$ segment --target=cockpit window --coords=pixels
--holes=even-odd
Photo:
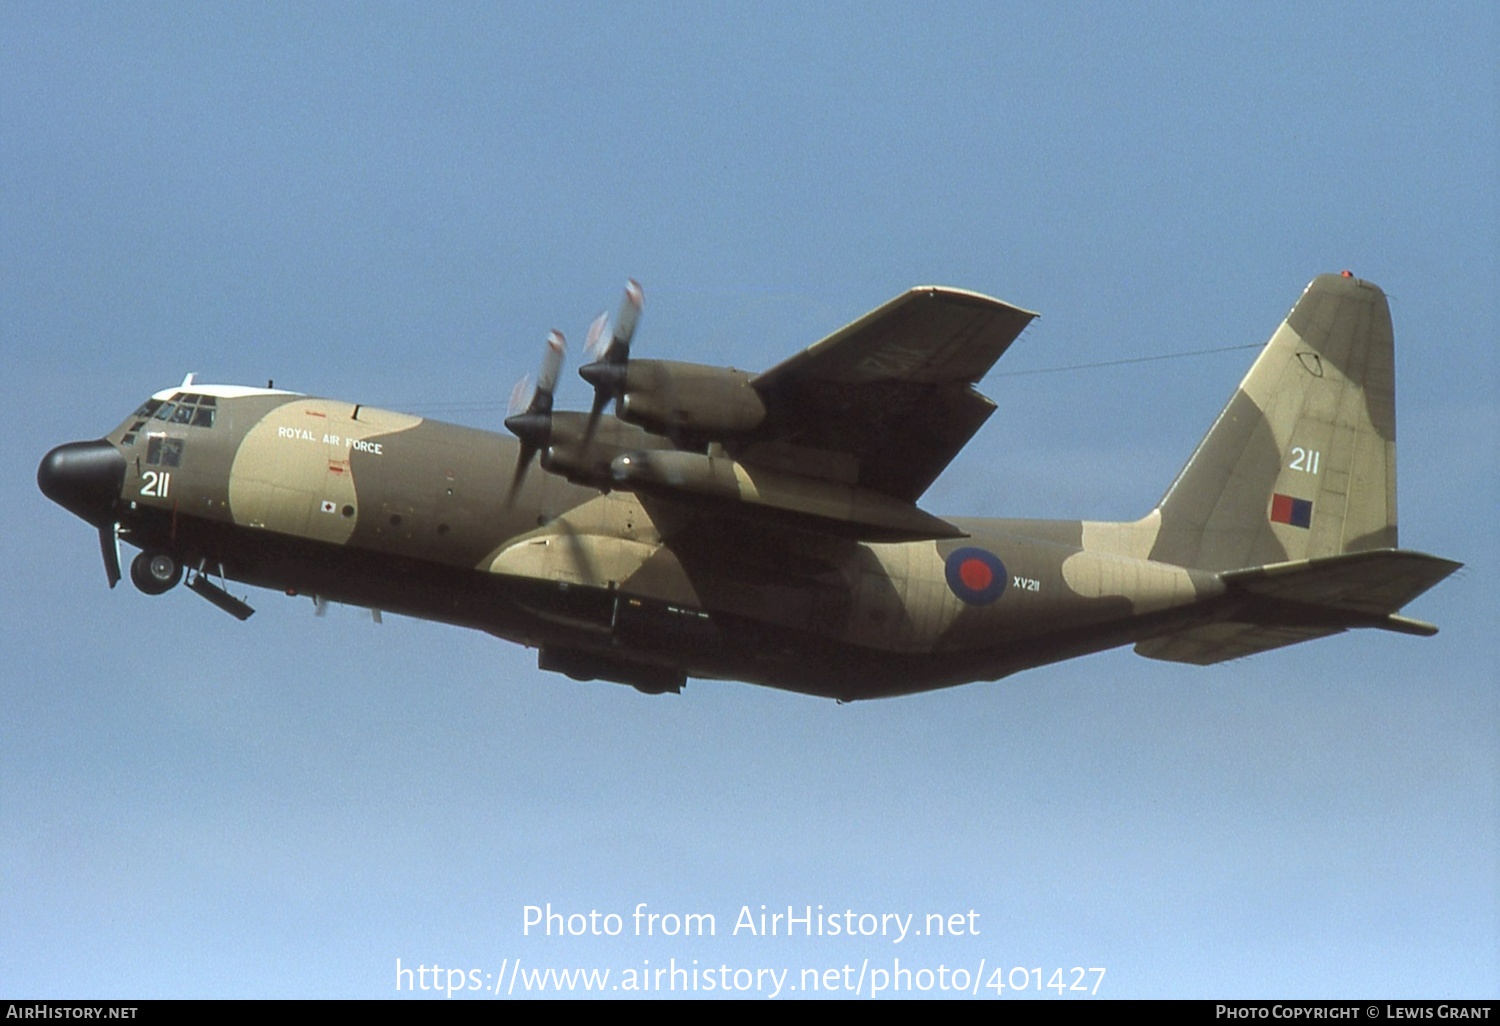
[[[217,396],[181,391],[173,393],[167,400],[150,399],[137,409],[120,439],[121,445],[133,445],[144,427],[153,421],[171,425],[180,425],[192,428],[214,428],[218,410]]]
[[[153,400],[136,413],[138,417],[154,416],[156,420],[174,424],[212,428],[215,422],[217,409],[216,397],[193,393],[178,393],[173,395],[170,400],[164,403]]]

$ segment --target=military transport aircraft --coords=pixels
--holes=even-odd
[[[1428,636],[1437,628],[1397,612],[1461,564],[1397,547],[1393,330],[1382,290],[1345,272],[1310,283],[1158,506],[1133,523],[939,518],[916,505],[925,490],[996,408],[973,387],[1036,315],[973,291],[916,287],[762,374],[629,356],[642,293],[632,281],[612,332],[580,374],[596,389],[590,412],[553,411],[564,340],[553,332],[530,404],[505,422],[518,439],[380,409],[273,389],[184,383],[157,393],[103,439],[58,446],[39,465],[38,484],[48,497],[96,527],[110,587],[121,578],[119,540],[140,548],[129,573],[140,591],[159,595],[180,582],[242,620],[252,609],[224,587],[231,581],[475,628],[539,649],[539,666],[575,677],[628,683],[647,693],[679,692],[688,677],[734,679],[846,700],[899,695],[977,681],[1128,643],[1150,658],[1206,665],[1363,626]]]

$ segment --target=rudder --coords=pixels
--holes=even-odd
[[[1346,274],[1318,276],[1307,288],[1255,361],[1242,383],[1157,507],[1158,527],[1150,557],[1173,564],[1219,571],[1397,546],[1395,469],[1394,344],[1389,308],[1382,290]]]

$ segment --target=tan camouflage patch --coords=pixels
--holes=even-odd
[[[1080,552],[1065,558],[1061,567],[1064,580],[1074,594],[1085,599],[1124,598],[1130,601],[1136,615],[1190,603],[1198,597],[1198,591],[1188,570],[1165,564],[1107,556],[1089,552]]]
[[[358,408],[348,403],[307,398],[276,407],[246,434],[230,470],[229,501],[235,523],[340,544],[347,542],[356,525],[359,509],[356,484],[350,465],[350,452],[355,449],[387,456],[388,436],[416,427],[422,418],[364,407]]]
[[[861,546],[864,563],[860,569],[854,605],[845,636],[851,642],[891,651],[927,652],[933,650],[966,608],[946,585],[943,558],[935,541],[903,544],[872,544]]]
[[[1161,515],[1159,510],[1153,510],[1150,514],[1134,522],[1098,522],[1086,521],[1082,523],[1082,547],[1088,551],[1134,559],[1148,559],[1161,528]]]
[[[612,492],[588,501],[502,549],[488,563],[489,572],[602,588],[617,586],[639,570],[659,550],[660,542],[653,522],[633,494],[625,492]]]

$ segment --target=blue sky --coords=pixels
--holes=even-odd
[[[1106,967],[1106,996],[1490,996],[1500,993],[1500,711],[1495,685],[1497,209],[1497,21],[1490,5],[443,5],[11,5],[0,6],[0,346],[14,416],[1,444],[9,584],[0,591],[0,992],[12,996],[392,996],[401,965],[639,968],[672,960],[748,968],[907,967]],[[1444,628],[1433,640],[1361,632],[1204,670],[1144,660],[1125,650],[927,696],[848,706],[736,684],[693,682],[680,698],[540,674],[532,652],[453,627],[331,610],[260,591],[245,625],[180,591],[159,599],[105,586],[93,533],[35,490],[35,464],[57,442],[97,437],[184,372],[400,408],[498,430],[513,380],[534,369],[549,327],[576,337],[633,274],[646,288],[641,353],[762,370],[915,283],[969,287],[1043,313],[983,385],[1000,410],[925,497],[928,509],[955,515],[1133,518],[1153,505],[1249,365],[1248,351],[1053,375],[1017,372],[1264,341],[1312,276],[1346,267],[1388,290],[1397,332],[1402,544],[1469,564],[1408,611]],[[977,936],[907,940],[731,936],[738,910],[762,905],[860,912],[979,913]],[[715,938],[525,937],[524,906],[715,914]],[[585,405],[588,390],[569,370],[559,402]]]

